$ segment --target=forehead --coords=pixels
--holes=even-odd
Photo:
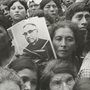
[[[11,7],[14,6],[24,6],[18,1],[17,1],[13,3]]]
[[[62,80],[66,80],[71,77],[73,77],[71,74],[67,73],[61,73],[57,74],[54,74],[51,80],[51,81]]]
[[[56,5],[56,3],[52,0],[50,2],[45,5],[45,6],[52,5]]]
[[[81,12],[77,12],[72,16],[75,17],[79,15],[90,15],[90,13],[87,11],[79,11]]]
[[[73,31],[68,27],[62,27],[58,29],[55,31],[55,36],[74,36]]]
[[[23,28],[25,32],[28,32],[29,30],[33,30],[32,31],[36,29],[37,31],[37,27],[36,26],[31,24],[28,24],[23,27]]]
[[[30,79],[37,79],[37,73],[36,72],[26,68],[27,69],[24,69],[18,72],[18,75],[21,77],[26,77]]]

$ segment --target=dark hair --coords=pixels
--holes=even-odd
[[[14,3],[18,1],[19,2],[24,6],[26,11],[27,11],[28,8],[27,3],[25,0],[11,0],[8,5],[8,9],[10,10],[10,8]]]
[[[47,3],[51,2],[49,1],[54,1],[58,8],[58,11],[61,16],[62,14],[62,10],[61,5],[59,0],[42,0],[40,4],[40,9],[43,9]]]
[[[81,78],[83,79],[79,79],[75,84],[73,88],[73,90],[90,90],[90,78]]]
[[[35,63],[31,60],[31,58],[25,56],[21,56],[15,60],[13,62],[12,61],[8,67],[13,69],[17,72],[20,72],[18,71],[22,70],[26,68],[31,70],[37,72],[37,67]]]
[[[82,11],[86,11],[90,13],[90,5],[86,3],[82,2],[78,2],[74,3],[68,7],[65,14],[66,18],[66,20],[71,20],[75,13]]]
[[[3,15],[0,14],[0,26],[4,27],[3,28],[7,29],[11,26],[11,22],[8,18]]]
[[[49,85],[50,81],[53,76],[54,75],[60,73],[67,73],[73,76],[74,80],[77,74],[76,68],[72,65],[73,64],[67,61],[59,60],[51,60],[53,61],[49,61],[46,66],[42,75],[41,80],[41,90],[49,90]]]
[[[58,29],[63,27],[67,27],[71,29],[74,35],[76,43],[76,48],[77,46],[76,52],[74,53],[76,56],[80,56],[82,52],[83,44],[82,37],[80,37],[80,33],[79,30],[80,32],[78,25],[77,24],[70,21],[66,21],[68,20],[64,21],[59,21],[59,22],[54,24],[53,26],[52,24],[52,28],[51,35],[50,34],[52,41],[56,30],[58,30]]]
[[[22,55],[23,56],[21,56],[15,60],[10,63],[8,67],[15,70],[17,72],[18,72],[24,69],[28,69],[34,72],[36,72],[37,76],[37,85],[36,90],[40,89],[39,88],[39,74],[38,70],[39,72],[38,67],[34,62],[33,59],[30,58],[30,57]]]

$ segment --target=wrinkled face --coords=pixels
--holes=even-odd
[[[67,7],[71,5],[71,4],[75,2],[75,0],[63,0],[63,2]]]
[[[53,41],[52,41],[56,52],[57,56],[61,58],[66,58],[71,56],[75,49],[76,48],[76,44],[74,35],[71,29],[67,27],[64,27],[57,29],[54,34]]]
[[[88,21],[90,18],[90,13],[86,11],[83,11],[75,13],[71,20],[72,22],[77,23],[79,28],[81,29],[79,30],[88,30],[86,29],[87,27]]]
[[[50,2],[45,5],[43,11],[44,9],[44,13],[50,15],[52,17],[56,17],[54,16],[58,15],[58,8],[55,3],[55,2],[51,0]]]
[[[4,29],[1,25],[0,27],[0,51],[3,47],[4,49],[4,46],[8,43],[9,39],[9,37],[5,29],[5,27]]]
[[[26,11],[24,6],[18,1],[14,3],[13,4],[10,8],[10,15],[13,20],[18,21],[25,19],[26,15]]]
[[[73,76],[67,73],[61,73],[59,74],[55,74],[51,79],[50,84],[49,87],[50,85],[50,90],[72,90],[73,87],[75,83]]]
[[[34,2],[30,2],[29,6],[29,10],[32,11],[39,9],[39,4],[37,4]]]
[[[25,89],[23,90],[36,90],[37,84],[37,76],[36,72],[34,72],[28,69],[24,69],[20,71],[19,70],[18,74],[22,79],[25,85]]]
[[[8,81],[4,81],[4,82],[0,84],[0,90],[20,90],[19,84],[18,86],[14,81],[6,80]]]
[[[32,44],[36,42],[38,37],[38,34],[37,27],[33,25],[26,25],[24,28],[24,33],[23,34],[25,37],[28,43],[32,43]]]

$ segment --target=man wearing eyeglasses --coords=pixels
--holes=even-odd
[[[28,53],[31,57],[36,59],[35,55],[38,56],[39,60],[40,58],[44,59],[42,58],[47,59],[51,59],[49,58],[53,57],[53,54],[51,46],[49,41],[44,39],[39,38],[38,33],[38,29],[36,25],[31,23],[26,24],[23,28],[24,30],[23,36],[24,34],[26,41],[30,44],[24,49],[24,53],[25,51],[27,53],[28,51]]]

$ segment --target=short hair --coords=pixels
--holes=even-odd
[[[27,11],[28,8],[27,3],[25,0],[11,0],[8,5],[8,9],[10,10],[10,8],[14,3],[18,1],[19,2],[24,6],[26,11]]]
[[[71,29],[74,35],[76,43],[77,49],[76,48],[76,53],[73,53],[77,55],[75,56],[77,56],[81,55],[83,46],[84,45],[83,42],[82,37],[80,37],[80,33],[79,30],[80,32],[78,25],[77,24],[72,22],[68,20],[63,20],[65,21],[60,21],[56,23],[53,25],[52,26],[52,30],[50,35],[51,37],[51,39],[52,41],[56,31],[60,28],[67,27]]]
[[[90,13],[90,5],[86,3],[82,2],[78,2],[74,3],[68,7],[65,13],[66,19],[67,20],[71,20],[75,13],[83,11],[86,11]]]
[[[0,84],[4,83],[3,82],[8,80],[13,81],[20,87],[20,90],[22,90],[24,88],[23,85],[23,81],[21,79],[14,70],[8,68],[4,68],[0,67]]]
[[[67,73],[73,76],[74,80],[77,74],[77,72],[75,68],[72,64],[73,63],[67,62],[69,61],[59,60],[51,60],[53,61],[49,61],[46,66],[43,72],[41,79],[41,90],[51,90],[49,88],[49,84],[51,79],[53,76],[53,75],[61,73]]]
[[[77,80],[73,88],[73,90],[89,90],[90,88],[90,78],[83,78],[78,80]]]

